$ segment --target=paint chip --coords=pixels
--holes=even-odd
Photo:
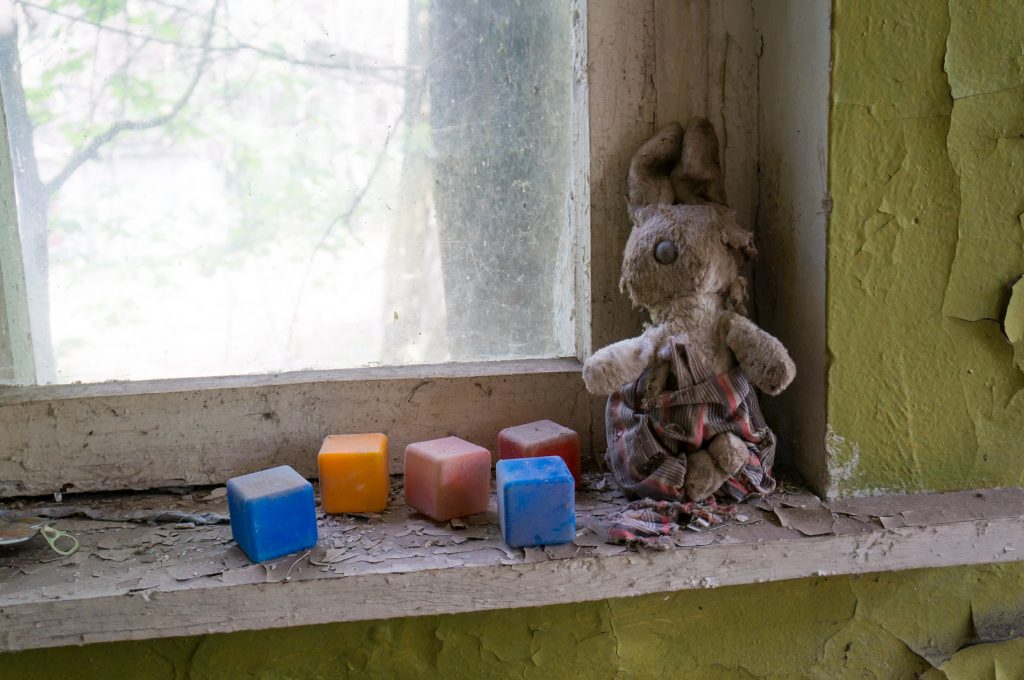
[[[793,529],[807,536],[817,536],[833,533],[836,519],[828,507],[811,507],[805,508],[783,507],[776,507],[774,512],[783,527]]]
[[[1014,363],[1018,369],[1024,372],[1024,276],[1020,276],[1010,287],[1010,296],[1004,313],[1002,326],[1005,337],[1014,347]]]

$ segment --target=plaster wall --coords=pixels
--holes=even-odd
[[[30,651],[0,657],[0,676],[22,680],[57,678],[108,678],[157,680],[223,678],[436,678],[477,680],[483,678],[667,678],[801,680],[845,678],[968,680],[1024,677],[1024,562],[1005,565],[803,580],[530,609],[315,626],[268,631]]]
[[[829,163],[833,208],[828,230],[827,341],[829,358],[827,447],[833,494],[841,495],[1024,484],[1024,374],[1000,328],[1005,286],[1024,271],[1024,4],[1010,0],[954,0],[946,1],[838,0],[833,5],[833,55]]]

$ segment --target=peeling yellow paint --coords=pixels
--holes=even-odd
[[[1003,318],[1003,332],[1007,339],[1014,346],[1014,362],[1018,369],[1024,372],[1024,276],[1014,282],[1009,291],[1009,298]]]
[[[922,680],[978,680],[982,679],[1001,680],[1017,680],[1024,677],[1024,639],[1017,639],[973,646],[960,651],[937,669],[931,669],[921,676]]]
[[[35,651],[0,656],[3,676],[28,680],[39,678],[266,678],[392,678],[441,677],[454,680],[495,677],[619,679],[636,678],[764,678],[774,680],[821,680],[846,677],[885,679],[914,678],[937,665],[943,673],[932,678],[1020,678],[1022,641],[1002,642],[1004,636],[1020,637],[1024,630],[1011,628],[1024,620],[1024,562],[1003,565],[926,570],[861,576],[809,579],[539,608],[340,624]],[[999,667],[1002,676],[975,671]],[[1003,622],[993,627],[983,621]]]
[[[831,490],[838,495],[870,492],[939,490],[1024,484],[1024,374],[1015,368],[1014,349],[1003,337],[1000,324],[1006,285],[1024,272],[1024,180],[1024,4],[1005,0],[952,0],[948,3],[907,0],[837,0],[834,4],[832,105],[830,115],[830,183],[834,204],[829,226],[828,279],[828,418],[830,429],[860,446],[857,469],[837,468]]]

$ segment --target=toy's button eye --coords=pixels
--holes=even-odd
[[[677,258],[677,249],[674,243],[669,240],[662,240],[656,245],[654,253],[655,259],[662,264],[672,264]]]

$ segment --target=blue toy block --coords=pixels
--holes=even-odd
[[[505,542],[511,547],[558,544],[570,542],[575,536],[574,491],[575,481],[563,458],[556,456],[544,457],[499,460],[496,466],[497,495],[499,521]]]
[[[318,534],[313,486],[289,466],[280,466],[230,479],[227,483],[228,504],[233,538],[252,561],[261,562],[313,547],[318,542]]]

